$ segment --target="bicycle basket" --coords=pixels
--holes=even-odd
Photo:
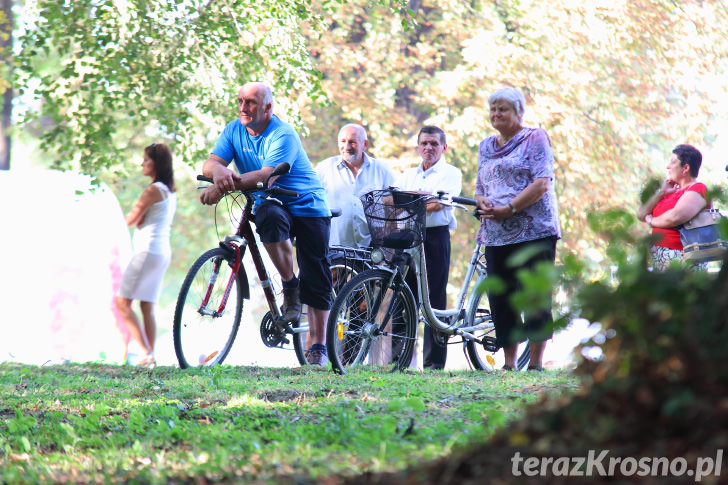
[[[424,239],[426,208],[426,198],[420,194],[386,189],[372,191],[363,195],[361,199],[371,236],[371,246],[376,247],[382,247],[394,249],[406,249],[415,247],[421,244]]]

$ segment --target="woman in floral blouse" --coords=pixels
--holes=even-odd
[[[523,94],[515,88],[502,88],[489,97],[491,125],[499,133],[483,140],[479,147],[479,165],[476,186],[476,197],[481,223],[478,240],[486,245],[485,254],[489,275],[500,278],[505,284],[505,291],[489,293],[490,308],[494,323],[498,345],[504,349],[506,371],[515,369],[518,343],[528,337],[531,350],[529,370],[543,371],[542,362],[546,341],[551,338],[551,297],[536,311],[530,311],[525,314],[525,322],[521,318],[521,311],[512,305],[510,296],[519,289],[518,271],[525,268],[533,268],[539,261],[554,265],[556,241],[561,237],[554,185],[554,160],[550,140],[544,130],[524,127],[522,123],[525,101]],[[526,261],[518,260],[514,266],[509,259],[520,251]]]

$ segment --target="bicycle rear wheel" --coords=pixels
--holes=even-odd
[[[196,366],[208,366],[222,363],[229,353],[235,339],[241,319],[243,307],[242,281],[240,274],[232,275],[234,255],[231,251],[221,248],[214,248],[203,254],[191,267],[181,287],[176,306],[173,325],[173,333],[175,352],[181,368]],[[231,277],[233,278],[226,306],[219,312],[222,300]]]
[[[473,290],[467,314],[467,326],[473,326],[481,324],[486,325],[483,329],[473,332],[476,337],[480,340],[488,337],[495,338],[495,330],[490,312],[488,298],[486,292],[480,289],[480,284],[487,276],[482,276],[477,282]],[[493,368],[496,364],[494,353],[485,349],[483,345],[475,341],[469,340],[466,345],[469,360],[474,367],[479,370],[483,370]],[[517,370],[521,370],[527,366],[530,358],[530,348],[527,342],[519,345],[519,352],[516,366]]]
[[[415,344],[418,319],[418,312],[414,297],[409,287],[404,282],[398,291],[387,285],[392,273],[382,269],[370,269],[357,275],[342,288],[335,300],[327,324],[327,349],[329,358],[335,371],[345,374],[348,367],[364,365],[393,365],[395,369],[402,369],[410,365]]]

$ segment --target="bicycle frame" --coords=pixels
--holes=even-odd
[[[282,316],[281,310],[277,303],[272,283],[264,262],[260,248],[255,237],[251,223],[253,216],[252,210],[254,194],[242,193],[246,198],[246,203],[235,236],[226,236],[220,246],[236,252],[235,260],[232,269],[232,273],[226,285],[226,289],[219,308],[216,312],[206,308],[213,286],[216,281],[219,267],[216,267],[210,279],[207,294],[199,311],[205,315],[220,316],[225,311],[225,307],[234,282],[235,276],[240,272],[244,285],[242,289],[244,299],[250,299],[250,293],[246,271],[242,261],[246,248],[248,248],[270,312],[274,320]],[[363,266],[368,267],[369,257],[369,251],[341,246],[332,246],[329,250],[333,253],[342,254],[347,262],[358,263]],[[293,333],[308,333],[308,325],[299,325],[288,330]]]
[[[466,340],[480,341],[472,332],[492,327],[492,322],[489,318],[487,322],[479,322],[471,326],[465,326],[462,322],[466,321],[466,303],[468,294],[472,293],[474,289],[469,289],[477,272],[476,282],[487,275],[487,268],[483,258],[483,244],[476,242],[463,283],[458,294],[457,305],[453,308],[441,310],[432,308],[428,298],[420,298],[420,308],[421,318],[430,326],[436,330],[445,334],[462,336]],[[415,262],[419,295],[429,295],[429,288],[423,246],[421,245],[407,251]],[[392,286],[397,278],[400,284],[404,284],[404,275],[401,269],[390,261],[386,265],[382,265],[378,267],[392,273],[387,286]],[[380,297],[376,295],[375,302]]]
[[[482,260],[482,254],[483,244],[477,242],[471,256],[467,272],[458,294],[457,305],[453,308],[442,310],[432,308],[428,298],[420,298],[421,313],[426,323],[436,330],[451,335],[459,335],[468,340],[478,340],[471,332],[486,328],[493,324],[482,322],[472,326],[465,326],[461,323],[466,319],[466,301],[469,288],[473,280],[473,276],[477,273],[476,281],[488,273],[485,264]],[[429,295],[429,287],[427,279],[426,264],[423,247],[420,245],[412,251],[417,270],[417,278],[419,295]]]
[[[243,291],[243,299],[250,299],[250,293],[246,271],[242,261],[246,248],[248,248],[259,280],[261,284],[269,310],[275,319],[281,317],[281,310],[277,304],[270,278],[266,268],[250,222],[253,216],[252,210],[254,195],[245,192],[246,203],[235,236],[226,236],[220,245],[236,252],[231,276],[227,284],[225,293],[218,312],[223,312],[236,275],[240,273],[244,282]],[[215,282],[217,276],[214,272],[210,279],[210,289]]]

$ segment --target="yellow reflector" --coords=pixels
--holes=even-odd
[[[344,335],[343,324],[342,322],[337,322],[337,336],[339,340],[343,340]]]
[[[487,356],[486,354],[486,359],[488,363],[492,366],[496,365],[495,364],[495,359],[491,356],[493,355],[488,354]]]

